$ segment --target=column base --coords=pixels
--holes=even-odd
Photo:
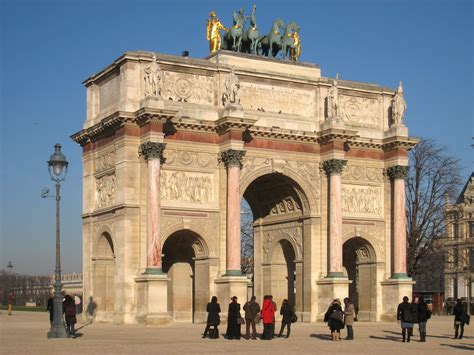
[[[143,323],[147,325],[167,325],[171,323],[172,319],[171,315],[168,311],[168,283],[170,279],[159,269],[162,274],[144,274],[136,278],[135,281],[137,285],[137,314],[136,318],[139,323]]]
[[[395,280],[413,280],[405,273],[394,273],[390,278],[390,279]]]
[[[67,333],[66,328],[64,324],[53,324],[50,329],[51,330],[47,333],[47,337],[50,338],[69,338],[69,334]]]
[[[393,278],[393,275],[392,278],[381,282],[382,290],[382,303],[383,307],[381,317],[381,321],[392,321],[396,320],[398,304],[402,302],[403,297],[406,296],[411,299],[413,291],[413,285],[416,283],[410,278]]]
[[[316,283],[318,286],[318,301],[317,320],[322,320],[327,309],[334,299],[339,298],[342,304],[344,298],[348,297],[349,291],[349,285],[353,282],[345,277],[339,277],[329,278],[329,274],[326,278],[316,281]]]
[[[143,271],[143,275],[166,275],[162,270],[162,268],[146,268],[144,272]]]
[[[226,272],[224,276],[244,276],[244,275],[241,270],[226,270]]]
[[[347,277],[342,273],[344,272],[329,272],[325,278],[326,279],[346,279],[347,281]]]
[[[230,303],[231,297],[236,296],[238,297],[238,303],[241,303],[241,309],[247,300],[247,289],[249,280],[246,276],[242,275],[240,276],[223,276],[219,278],[215,279],[217,298],[218,296],[218,302],[222,305],[224,305],[222,309],[226,309],[226,305]],[[223,311],[221,314],[221,321],[227,321],[227,312]]]

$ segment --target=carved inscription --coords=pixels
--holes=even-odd
[[[189,202],[187,203],[205,204],[210,203],[215,201],[214,190],[214,175],[209,173],[202,173],[162,170],[161,173],[161,183],[160,187],[162,200]]]
[[[378,103],[376,99],[342,95],[340,95],[340,104],[341,116],[346,120],[351,122],[356,123],[367,125],[372,125],[376,126],[379,122],[378,115]]]
[[[267,112],[272,112],[276,113],[280,112],[291,114],[306,116],[310,116],[314,114],[314,108],[315,102],[313,92],[304,90],[289,88],[268,86],[250,83],[241,83],[240,96],[241,104],[243,107],[256,109],[263,108]]]
[[[381,215],[383,211],[382,196],[381,188],[377,186],[369,186],[351,185],[343,184],[342,189],[342,193],[343,203],[342,207],[343,213],[352,214],[358,214]]]
[[[96,208],[103,208],[114,204],[115,200],[115,192],[116,178],[114,173],[110,175],[105,175],[101,177],[96,179],[96,198],[95,200]]]

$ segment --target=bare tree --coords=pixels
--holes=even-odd
[[[418,270],[420,261],[430,256],[430,253],[434,251],[433,244],[444,236],[444,203],[445,195],[454,196],[459,189],[461,183],[459,159],[449,154],[447,149],[431,139],[421,139],[420,143],[410,152],[410,167],[408,175],[406,189],[407,236],[408,242],[407,259],[407,271],[410,277],[423,270]]]
[[[253,216],[250,207],[247,203],[242,203],[241,206],[241,270],[243,274],[248,275],[253,275],[254,265],[254,249],[253,226]]]

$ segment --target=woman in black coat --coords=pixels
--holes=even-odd
[[[74,300],[71,296],[67,295],[66,295],[63,302],[63,311],[65,315],[65,317],[67,332],[74,338],[76,337],[75,330],[75,324],[77,323],[76,314],[76,308]]]
[[[330,306],[327,311],[324,317],[324,322],[327,322],[329,327],[331,331],[332,341],[341,341],[340,334],[340,330],[344,328],[343,317],[343,313],[340,300],[339,299],[335,299]]]
[[[240,305],[237,301],[237,297],[233,296],[229,305],[228,312],[228,320],[226,336],[227,339],[236,339],[240,340],[241,334],[241,326],[239,323],[239,318],[241,318],[240,311]]]
[[[420,342],[426,342],[426,328],[427,322],[431,317],[431,312],[423,297],[419,295],[418,299],[417,310],[417,315],[419,327],[420,337]]]
[[[278,337],[282,337],[282,334],[286,325],[287,328],[287,333],[286,338],[289,338],[291,330],[291,325],[294,312],[293,308],[290,305],[287,299],[284,299],[280,310],[280,315],[282,315],[281,328]]]
[[[210,303],[207,304],[207,308],[208,316],[206,326],[204,331],[203,338],[206,338],[210,327],[213,326],[214,328],[213,332],[214,336],[215,337],[213,337],[211,333],[211,338],[214,338],[219,335],[218,334],[218,326],[220,323],[220,315],[219,315],[221,311],[219,303],[217,303],[217,297],[213,296]]]
[[[455,334],[454,339],[458,338],[458,334],[459,335],[459,339],[463,339],[464,327],[467,316],[467,313],[461,299],[457,299],[457,302],[453,309],[453,315],[455,316],[454,321]],[[460,329],[460,334],[459,331],[459,327]]]

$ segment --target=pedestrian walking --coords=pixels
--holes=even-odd
[[[63,312],[65,316],[66,326],[66,327],[68,334],[74,338],[76,337],[75,328],[75,324],[77,323],[76,314],[76,309],[75,305],[74,300],[70,295],[66,295],[63,302]]]
[[[398,305],[397,312],[397,320],[400,321],[401,326],[402,330],[402,334],[403,342],[410,342],[410,339],[413,334],[413,329],[415,321],[417,321],[417,316],[416,309],[413,305],[409,303],[409,298],[406,296],[403,297],[403,302]]]
[[[345,339],[346,340],[352,340],[354,339],[353,326],[355,315],[355,308],[350,299],[346,297],[343,301],[345,306],[344,309],[344,325],[346,326],[347,330],[347,335]]]
[[[280,310],[280,315],[282,315],[281,327],[279,332],[278,337],[281,337],[285,327],[287,328],[287,333],[286,338],[289,338],[291,330],[291,325],[295,314],[293,308],[289,303],[287,299],[284,299]]]
[[[50,324],[52,324],[54,316],[54,308],[53,310],[54,302],[54,298],[52,295],[47,301],[47,306],[46,311],[49,312]]]
[[[229,305],[228,312],[228,321],[226,335],[226,339],[235,339],[240,340],[241,334],[241,326],[242,322],[245,323],[243,319],[240,314],[240,304],[236,302],[238,298],[235,296],[233,296]]]
[[[76,308],[76,314],[78,314],[82,313],[82,302],[81,297],[79,297],[76,293],[74,296],[74,300]]]
[[[218,328],[219,323],[220,325],[220,315],[221,309],[216,296],[213,296],[210,303],[207,304],[207,310],[208,314],[206,326],[202,338],[206,338],[208,336],[208,332],[210,332],[210,338],[215,339],[219,337]],[[212,331],[209,327],[213,327]]]
[[[462,339],[463,337],[465,324],[469,324],[470,320],[470,316],[467,313],[466,308],[463,304],[461,299],[457,299],[456,304],[453,309],[454,321],[455,334],[454,339],[459,338],[457,339]]]
[[[420,342],[426,342],[426,330],[427,322],[431,317],[431,311],[428,306],[423,297],[419,295],[418,300],[417,314],[419,327],[420,337]]]
[[[272,335],[271,331],[274,320],[274,308],[273,303],[269,296],[265,295],[263,303],[261,313],[261,318],[263,322],[264,328],[263,333],[261,339],[264,340],[270,340],[272,339]]]
[[[252,328],[252,339],[255,340],[256,338],[256,323],[259,319],[260,307],[256,301],[256,297],[252,296],[250,300],[246,302],[243,308],[245,312],[246,332],[245,339],[250,339],[250,325]]]
[[[340,334],[340,330],[344,328],[343,318],[344,316],[342,309],[340,299],[335,299],[329,307],[324,317],[324,322],[327,322],[329,327],[331,331],[331,336],[333,341],[341,341]]]
[[[10,290],[10,291],[7,298],[8,308],[8,315],[12,315],[13,307],[13,306],[15,302],[16,297],[13,291],[14,290]]]

